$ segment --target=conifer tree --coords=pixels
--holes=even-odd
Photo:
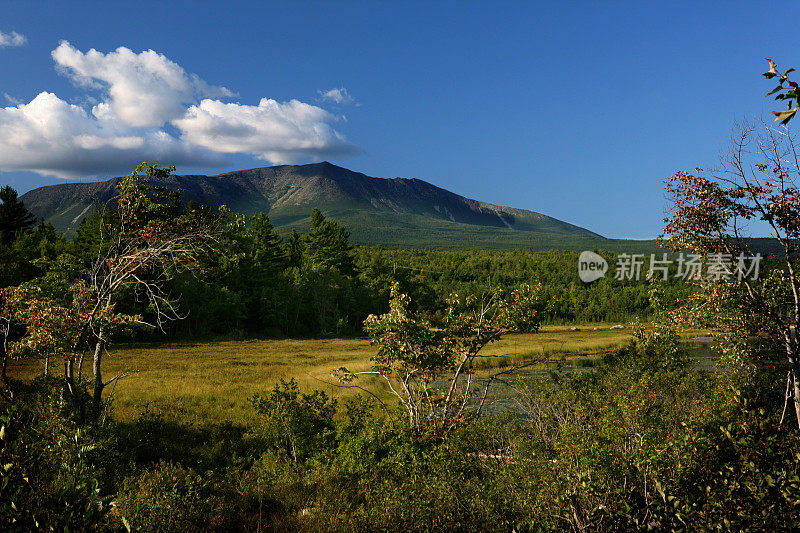
[[[17,234],[31,229],[36,223],[35,217],[24,207],[24,203],[19,199],[17,191],[8,185],[0,189],[0,239],[5,244],[12,242]]]

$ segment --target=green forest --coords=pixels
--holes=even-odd
[[[396,281],[421,309],[433,313],[441,311],[449,294],[476,294],[497,289],[510,289],[521,283],[541,282],[550,305],[543,315],[544,324],[632,321],[635,317],[647,318],[652,312],[648,297],[649,284],[644,272],[639,280],[616,280],[609,276],[591,284],[582,283],[577,274],[578,252],[554,250],[537,252],[522,250],[510,252],[409,250],[350,245],[347,229],[315,210],[305,233],[294,232],[283,239],[272,227],[266,215],[231,219],[213,252],[203,259],[201,270],[180,272],[165,284],[165,291],[180,295],[177,304],[187,316],[157,332],[143,330],[127,333],[156,339],[185,338],[360,335],[363,321],[370,314],[386,311],[391,284]],[[48,224],[36,223],[30,215],[5,223],[0,251],[0,286],[15,286],[24,283],[34,286],[50,283],[57,276],[62,286],[78,279],[97,254],[101,241],[100,218],[97,212],[83,220],[75,238],[69,239]],[[122,296],[118,304],[131,313],[148,314],[147,305],[130,294]],[[689,293],[681,279],[670,278],[666,290],[675,302]],[[616,254],[598,250],[612,266]],[[3,191],[7,198],[17,198],[11,188]],[[18,200],[4,202],[12,211]]]

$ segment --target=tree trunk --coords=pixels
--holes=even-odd
[[[64,375],[64,383],[62,388],[61,399],[62,405],[65,405],[71,408],[74,402],[73,360],[73,359],[65,360]]]
[[[96,343],[93,361],[93,371],[94,379],[93,396],[92,415],[95,421],[99,420],[101,412],[102,398],[102,394],[104,386],[102,378],[101,367],[101,360],[105,342],[104,336],[104,331],[101,329]]]
[[[791,370],[793,386],[793,397],[792,399],[794,404],[798,426],[799,430],[800,428],[800,365],[798,365],[796,359]]]
[[[7,390],[8,388],[7,370],[8,356],[8,339],[10,332],[10,320],[3,329],[0,329],[0,346],[0,356],[2,356],[2,381]]]
[[[9,399],[13,400],[13,392],[9,384],[7,376],[7,369],[8,355],[6,351],[4,350],[3,343],[0,343],[0,352],[2,352],[2,378],[3,396]]]
[[[8,355],[1,342],[0,345],[0,355],[2,355],[2,380],[3,384],[7,387],[8,383],[7,376],[7,367]]]
[[[800,428],[800,361],[798,358],[798,352],[800,350],[797,344],[796,330],[791,327],[789,337],[789,345],[787,348],[787,352],[790,369],[791,379],[793,387],[792,395],[792,399],[794,406],[799,430]]]

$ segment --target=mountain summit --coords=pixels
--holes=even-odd
[[[500,206],[466,198],[422,180],[400,178],[388,179],[371,177],[325,162],[305,165],[283,165],[230,172],[214,176],[198,175],[174,175],[156,184],[185,190],[184,199],[215,207],[224,204],[234,211],[243,214],[265,212],[279,231],[306,226],[311,208],[318,207],[327,216],[335,218],[351,231],[353,242],[408,247],[497,249],[526,248],[557,248],[580,249],[587,246],[601,246],[612,241],[588,230],[533,211]],[[67,183],[43,187],[28,192],[21,197],[28,209],[63,230],[73,231],[96,202],[103,202],[113,197],[119,177],[107,181],[90,183]]]

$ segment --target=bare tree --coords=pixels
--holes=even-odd
[[[8,347],[9,339],[11,332],[12,317],[5,304],[5,296],[0,292],[0,356],[2,359],[1,377],[6,394],[10,394],[10,389],[7,374],[7,368],[9,356]]]

